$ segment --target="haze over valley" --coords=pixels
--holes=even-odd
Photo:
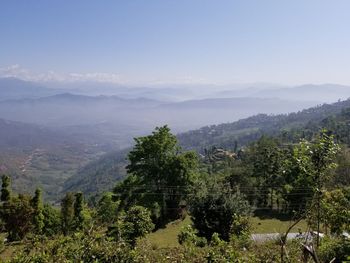
[[[12,78],[0,78],[0,103],[1,149],[2,171],[13,173],[15,189],[19,191],[33,190],[34,185],[40,184],[45,192],[45,196],[51,200],[55,200],[76,181],[83,168],[91,162],[96,162],[102,155],[120,150],[127,149],[133,145],[133,138],[150,133],[156,126],[169,125],[174,133],[181,133],[210,125],[229,123],[258,114],[276,115],[296,112],[315,106],[347,99],[349,95],[350,87],[332,84],[312,85],[305,85],[290,87],[279,85],[257,84],[207,85],[173,85],[149,87],[122,86],[118,84],[95,82],[33,82],[11,77]],[[121,167],[126,164],[122,160]],[[124,173],[121,169],[117,174]]]
[[[350,262],[350,65],[350,0],[321,1],[317,0],[219,0],[150,0],[58,1],[1,0],[0,5],[0,235],[0,262],[78,262],[99,263],[188,262],[201,263],[224,262],[275,263],[298,262],[312,263]]]

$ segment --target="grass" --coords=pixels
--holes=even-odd
[[[267,218],[265,219],[257,217],[252,217],[251,220],[252,225],[253,229],[252,232],[255,233],[259,234],[268,233],[281,233],[286,231],[291,224],[291,222],[286,220],[282,220],[274,218]],[[304,231],[308,230],[307,229],[307,225],[305,220],[301,220],[297,225],[292,228],[291,232],[298,232],[299,230]]]
[[[148,235],[146,239],[147,239],[147,241],[156,246],[160,248],[163,247],[174,247],[179,246],[179,244],[177,240],[177,236],[179,233],[182,227],[191,224],[191,220],[189,216],[188,216],[183,220],[178,220],[168,223],[165,228],[160,229],[155,232]]]
[[[147,241],[158,248],[171,247],[175,247],[179,246],[177,239],[177,235],[178,235],[182,227],[191,224],[191,220],[188,215],[184,221],[179,220],[169,223],[165,228],[157,230],[156,232],[149,234],[146,238]],[[272,233],[279,233],[283,232],[287,230],[291,223],[290,221],[273,218],[263,218],[255,216],[251,218],[252,227],[253,228],[252,232],[257,234]],[[293,228],[291,232],[298,232],[299,228],[302,231],[306,231],[307,227],[306,221],[302,220]]]

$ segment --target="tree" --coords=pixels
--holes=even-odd
[[[244,229],[244,226],[240,227],[237,219],[246,216],[250,214],[250,207],[247,201],[240,194],[233,191],[227,186],[213,182],[202,182],[195,188],[197,189],[195,195],[190,200],[190,211],[194,227],[198,230],[198,235],[205,238],[209,241],[214,233],[218,233],[220,238],[228,242],[231,234],[235,234],[239,235],[240,229]],[[236,225],[232,226],[235,220]],[[233,230],[236,233],[232,233]]]
[[[197,155],[193,152],[182,152],[180,147],[178,146],[176,137],[172,134],[167,126],[163,126],[155,129],[151,136],[140,137],[135,139],[136,144],[128,156],[130,163],[127,167],[127,171],[129,175],[133,176],[133,188],[126,191],[134,190],[138,203],[150,208],[156,206],[161,207],[161,218],[163,223],[170,219],[178,218],[178,213],[179,205],[187,192],[193,180],[198,163]],[[120,194],[120,188],[113,191],[117,194]]]
[[[97,211],[97,215],[99,219],[102,223],[109,224],[115,221],[116,217],[117,217],[118,211],[119,201],[114,201],[113,198],[113,194],[109,192],[106,193],[105,192],[99,201],[98,200]]]
[[[328,191],[324,193],[321,201],[322,220],[325,225],[330,228],[330,232],[333,234],[340,235],[344,231],[350,231],[350,188],[346,188],[344,189],[337,189],[332,191]]]
[[[83,229],[84,225],[85,219],[83,212],[84,208],[83,194],[80,192],[79,192],[75,194],[74,211],[74,228],[78,230],[79,230]]]
[[[1,201],[6,202],[10,200],[11,196],[9,188],[10,186],[10,177],[6,175],[3,175],[2,178],[2,182],[1,197]]]
[[[59,233],[61,230],[61,222],[60,211],[57,209],[48,204],[45,204],[43,208],[44,224],[43,231],[42,229],[43,234],[47,235],[48,236],[52,236]]]
[[[258,200],[258,205],[264,207],[268,206],[268,198],[270,195],[270,200],[269,204],[271,209],[273,208],[273,204],[274,186],[278,185],[280,178],[282,158],[282,152],[279,147],[278,143],[275,139],[264,136],[262,136],[259,140],[250,147],[250,161],[253,166],[253,175],[256,179],[258,188],[258,192],[257,196]]]
[[[128,243],[133,247],[135,247],[137,239],[144,236],[149,233],[153,230],[154,226],[151,219],[151,215],[149,210],[141,206],[133,206],[124,215],[119,217],[115,225],[109,229],[109,234],[118,240],[122,240]]]
[[[17,197],[12,198],[9,202],[4,203],[2,209],[2,218],[5,223],[5,228],[8,233],[8,240],[12,241],[19,240],[23,239],[28,233],[32,231],[33,227],[33,223],[32,218],[33,218],[34,210],[31,204],[31,197],[26,195],[20,195]]]
[[[295,211],[303,213],[308,205],[311,205],[311,201],[313,200],[315,204],[319,204],[320,197],[322,188],[331,178],[330,170],[336,167],[335,159],[340,148],[334,141],[334,137],[325,130],[322,130],[319,135],[311,142],[302,139],[299,144],[293,150],[292,158],[286,158],[284,165],[284,170],[283,177],[285,185],[284,188],[284,195],[289,207],[289,211]],[[318,212],[320,207],[314,207]]]
[[[33,222],[34,228],[36,233],[41,234],[44,227],[44,221],[43,208],[42,197],[42,193],[41,189],[36,189],[35,194],[31,201],[33,209],[34,209]]]
[[[74,215],[74,194],[72,193],[67,193],[63,199],[62,198],[61,207],[61,216],[62,230],[65,235],[66,235],[71,231],[73,227]]]

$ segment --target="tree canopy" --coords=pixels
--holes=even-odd
[[[196,153],[192,152],[183,152],[179,146],[175,135],[171,134],[170,129],[166,126],[158,127],[153,131],[151,135],[135,138],[135,146],[130,152],[128,156],[130,162],[127,168],[129,177],[115,188],[114,193],[121,195],[128,193],[130,198],[134,203],[142,205],[149,208],[153,211],[153,218],[157,213],[159,216],[159,223],[165,222],[169,219],[173,219],[178,216],[180,203],[184,198],[196,175],[196,171],[198,164],[198,159]]]

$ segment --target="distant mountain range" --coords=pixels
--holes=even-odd
[[[236,139],[242,146],[263,133],[275,134],[282,129],[289,130],[312,121],[319,121],[330,114],[338,114],[344,107],[350,107],[349,100],[329,105],[320,105],[325,101],[336,101],[340,98],[347,98],[350,94],[350,87],[330,84],[322,85],[307,85],[290,88],[266,85],[252,86],[215,86],[209,85],[167,86],[154,88],[148,87],[127,87],[113,84],[95,83],[45,83],[34,83],[12,78],[0,79],[0,173],[9,173],[13,177],[15,191],[33,191],[36,184],[44,189],[45,197],[56,201],[64,191],[82,190],[90,193],[106,189],[126,174],[124,169],[126,149],[132,145],[134,137],[148,134],[157,126],[168,124],[177,135],[184,148],[200,150],[211,145],[231,147]],[[321,106],[309,108],[316,105]]]
[[[274,114],[292,112],[318,104],[316,101],[301,101],[283,100],[275,98],[253,98],[248,97],[226,98],[219,98],[196,100],[189,100],[181,102],[164,102],[147,98],[137,98],[127,99],[116,96],[89,96],[67,93],[63,93],[45,97],[16,99],[0,101],[0,118],[12,120],[56,127],[86,125],[86,126],[97,125],[104,123],[117,128],[116,133],[130,128],[138,132],[134,134],[141,134],[149,131],[158,125],[169,124],[176,131],[184,131],[200,127],[207,124],[215,124],[233,121],[259,113]]]
[[[0,78],[0,101],[15,99],[32,98],[36,98],[53,95],[58,93],[58,90],[52,89],[47,88],[40,84],[32,82],[24,81],[19,79],[13,78]]]
[[[145,86],[139,86],[135,87],[109,83],[91,82],[72,82],[68,83],[60,82],[35,83],[14,78],[0,78],[0,100],[44,97],[57,94],[68,93],[91,96],[97,96],[101,95],[110,96],[116,96],[127,99],[144,98],[166,102],[204,99],[213,98],[253,97],[258,98],[277,98],[286,100],[303,101],[314,101],[318,103],[329,103],[346,99],[350,97],[350,86],[331,84],[323,84],[317,85],[309,84],[297,86],[286,86],[260,83],[250,84],[217,85],[203,84],[182,84]]]

